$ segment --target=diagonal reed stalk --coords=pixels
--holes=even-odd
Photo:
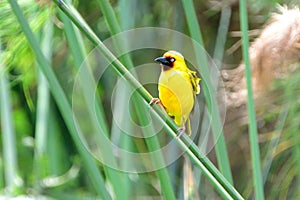
[[[111,35],[114,35],[121,32],[121,27],[118,21],[114,11],[112,7],[109,2],[110,1],[104,0],[98,0],[101,10],[102,10],[110,31]],[[156,171],[156,173],[160,182],[161,187],[164,198],[169,199],[176,199],[167,168],[163,168]],[[137,112],[137,116],[141,124],[147,125],[148,120],[146,115],[147,111],[141,98],[135,93],[133,93],[133,103],[136,108]],[[156,135],[149,138],[145,137],[146,143],[151,153],[152,152],[159,148],[159,142]],[[130,70],[134,68],[131,59],[129,55],[125,55],[122,60],[125,65]],[[162,154],[156,154],[157,156],[156,158],[152,158],[155,166],[158,161],[162,164],[164,162]],[[151,126],[145,130],[143,128],[143,133],[145,136],[149,135],[154,132],[153,126]],[[124,105],[127,102],[123,100],[125,96],[121,96],[121,98],[117,99],[119,105],[123,105],[124,110],[129,105]],[[121,133],[121,139],[128,147],[129,139],[131,139],[125,135],[127,134]],[[115,46],[116,44],[117,49],[121,50],[125,45],[123,41],[115,41]],[[124,17],[120,20],[124,27],[131,22],[128,22],[124,19],[130,19],[130,17]],[[123,2],[123,10],[129,10],[130,4],[127,0],[127,6]],[[127,96],[127,99],[131,98],[127,94],[122,93]],[[123,158],[126,162],[127,158]],[[126,113],[121,111],[120,113]],[[130,162],[129,158],[127,162]]]
[[[155,113],[160,121],[164,124],[168,134],[173,138],[174,138],[177,143],[186,153],[195,164],[195,165],[199,167],[203,173],[215,187],[224,198],[229,199],[243,199],[243,198],[228,181],[215,167],[205,156],[191,140],[188,136],[183,135],[181,138],[177,138],[177,130],[178,128],[172,120],[173,119],[168,118],[164,112],[158,106],[154,106]],[[112,62],[114,68],[129,84],[133,86],[143,99],[145,104],[149,104],[147,103],[153,98],[149,93],[128,71],[119,60],[117,60],[114,56],[101,41],[84,21],[77,11],[73,7],[69,6],[63,1],[54,0],[54,1],[72,21],[86,36],[95,46],[97,46],[101,53],[106,57],[108,61]],[[165,121],[165,117],[167,120]]]
[[[72,23],[66,15],[60,10],[60,15],[65,26],[64,30],[74,59],[76,69],[79,70],[86,57],[87,57],[85,48],[84,47],[80,33],[76,27]],[[116,195],[116,199],[128,199],[128,193],[125,189],[125,181],[126,175],[119,172],[104,165],[103,167],[106,174],[114,189]],[[108,130],[107,124],[105,118],[104,110],[101,103],[96,104],[96,108],[98,111],[98,116],[101,120],[102,124],[100,125],[102,126],[106,136],[109,135]],[[111,149],[106,149],[105,155],[111,157],[112,160],[114,157]],[[92,84],[88,81],[85,81],[89,84]],[[112,162],[117,163],[113,159]],[[123,185],[122,188],[118,186]],[[87,85],[86,87],[91,87]],[[86,91],[86,89],[83,90]]]
[[[65,122],[68,128],[78,150],[83,160],[84,165],[86,169],[90,179],[95,189],[98,193],[103,199],[112,199],[110,195],[106,189],[104,181],[99,171],[95,162],[91,156],[85,148],[81,142],[80,138],[76,131],[76,123],[73,119],[73,113],[67,98],[52,69],[49,63],[43,54],[35,37],[32,32],[26,19],[18,4],[15,0],[8,0],[14,13],[35,55],[41,69],[46,78],[47,78],[50,89],[54,97],[61,112]]]
[[[254,182],[253,184],[255,192],[255,199],[263,200],[264,198],[263,182],[262,178],[260,158],[260,154],[258,141],[258,137],[256,121],[255,108],[253,97],[252,83],[251,76],[251,69],[248,50],[249,48],[248,27],[247,10],[247,4],[246,0],[240,0],[240,23],[242,34],[242,47],[243,55],[245,66],[245,71],[247,91],[248,92],[247,99],[247,107],[249,123],[249,132],[250,144],[251,154],[253,173],[253,178]]]

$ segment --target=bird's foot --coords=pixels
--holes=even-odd
[[[186,129],[185,125],[183,125],[183,126],[178,128],[179,134],[178,133],[177,138],[179,138],[185,133]]]
[[[155,98],[151,99],[152,100],[148,103],[150,104],[148,105],[157,104],[162,108],[165,110],[165,108],[161,102],[159,98]]]
[[[150,102],[149,101],[149,105],[155,104],[159,104],[160,103],[161,105],[161,102],[159,98],[152,98]]]

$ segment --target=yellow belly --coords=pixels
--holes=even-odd
[[[159,97],[166,110],[169,115],[174,117],[174,121],[178,126],[182,126],[185,122],[189,116],[194,104],[194,96],[192,86],[188,75],[184,72],[173,70],[169,70],[171,71],[162,72],[159,79]]]

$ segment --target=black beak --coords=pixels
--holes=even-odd
[[[159,57],[154,60],[158,62],[159,62],[164,65],[169,66],[170,66],[173,64],[164,57]]]

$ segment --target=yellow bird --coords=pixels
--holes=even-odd
[[[199,83],[200,79],[197,75],[196,72],[189,69],[186,64],[183,56],[179,52],[171,50],[167,52],[161,57],[156,58],[155,61],[160,62],[162,66],[161,73],[159,79],[159,83],[158,87],[159,93],[159,98],[155,98],[151,100],[150,104],[157,103],[164,107],[169,116],[173,118],[175,123],[179,126],[180,132],[178,136],[179,138],[185,131],[189,135],[191,135],[191,129],[189,116],[194,106],[195,99],[195,95],[200,93],[200,88]]]

